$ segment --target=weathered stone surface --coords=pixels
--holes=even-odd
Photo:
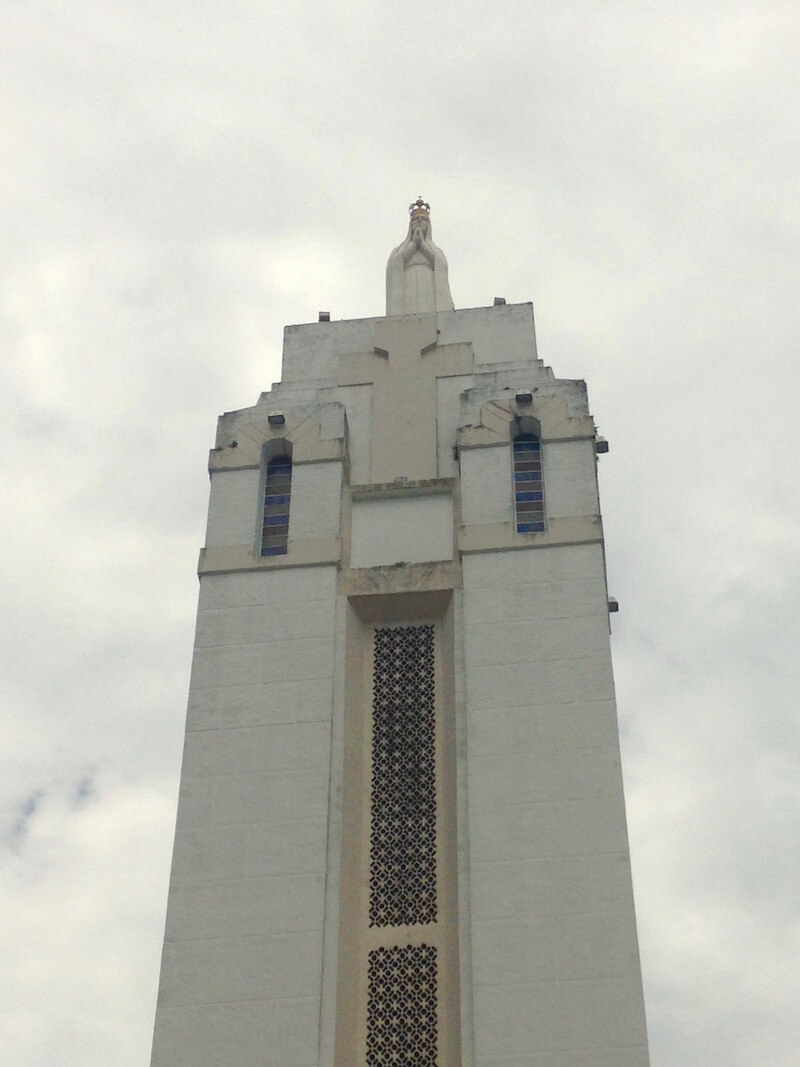
[[[389,264],[389,317],[291,326],[284,334],[283,380],[247,409],[222,415],[210,459],[211,489],[207,535],[200,561],[201,587],[152,1067],[349,1067],[366,1061],[367,955],[392,946],[430,946],[438,962],[438,1067],[647,1067],[647,1055],[612,679],[602,529],[597,494],[595,435],[584,382],[556,379],[537,357],[531,304],[452,310],[445,265],[419,218]],[[372,644],[376,627],[433,627],[435,749],[437,918],[423,925],[381,929],[368,926]],[[540,439],[545,529],[528,533],[518,529],[511,441],[533,425]],[[292,457],[287,552],[261,556],[265,464],[272,456]]]

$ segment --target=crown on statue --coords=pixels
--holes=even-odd
[[[430,215],[430,205],[419,196],[416,201],[409,205],[409,213],[412,218],[423,216],[426,217]]]

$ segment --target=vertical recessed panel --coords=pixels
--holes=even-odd
[[[434,625],[376,629],[375,633],[373,665],[373,708],[370,841],[370,926],[392,926],[424,924],[436,921],[436,818]]]
[[[261,556],[282,555],[287,554],[292,472],[292,458],[286,454],[272,458],[267,464],[263,513]]]
[[[516,528],[518,533],[544,532],[545,528],[544,503],[540,441],[531,434],[521,434],[513,440],[514,486]]]

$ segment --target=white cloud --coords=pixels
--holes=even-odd
[[[138,4],[55,4],[6,12],[8,105],[0,140],[6,163],[0,382],[6,409],[2,423],[6,631],[0,641],[9,769],[0,788],[9,846],[3,854],[4,1061],[23,1067],[145,1063],[152,1021],[196,587],[192,571],[203,532],[206,457],[218,412],[251,404],[277,378],[284,323],[381,313],[385,255],[402,238],[404,206],[420,192],[433,204],[436,239],[447,252],[457,306],[534,298],[541,356],[561,375],[587,378],[595,415],[613,448],[600,469],[612,591],[621,599],[614,643],[654,1067],[790,1065],[796,1057],[797,841],[796,615],[791,577],[797,573],[798,212],[796,5],[785,3],[568,4],[381,8],[365,3],[268,9],[249,3],[167,8]]]
[[[172,783],[129,784],[100,781],[93,795],[85,795],[88,777],[76,781],[54,780],[38,793],[36,807],[24,800],[28,813],[24,833],[19,834],[0,876],[4,900],[13,902],[13,910],[5,909],[0,925],[0,945],[5,963],[0,981],[6,1020],[0,1040],[0,1056],[5,1063],[57,1063],[69,1067],[84,1067],[87,1063],[144,1063],[155,998],[153,980],[160,952],[160,930],[152,915],[153,902],[165,894],[169,844],[163,829],[171,818],[175,798]]]

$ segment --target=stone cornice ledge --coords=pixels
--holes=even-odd
[[[338,579],[338,593],[350,596],[358,595],[365,596],[378,594],[446,590],[457,588],[461,585],[461,569],[459,560],[446,560],[432,563],[405,563],[340,571]]]
[[[418,496],[423,495],[452,493],[455,485],[455,478],[440,478],[415,481],[398,481],[387,483],[363,484],[355,484],[350,487],[350,492],[353,502],[368,499],[381,499]]]
[[[547,530],[541,533],[521,534],[516,531],[515,523],[511,522],[461,526],[458,531],[458,548],[461,553],[527,549],[569,544],[603,542],[602,521],[600,515],[572,517],[553,517],[548,520]]]
[[[509,436],[499,436],[485,427],[471,427],[459,430],[459,451],[464,452],[477,449],[491,447],[504,447],[509,448],[511,443]],[[572,441],[595,441],[597,436],[593,426],[591,429],[586,425],[583,432],[577,432],[568,436],[542,436],[543,445]]]
[[[308,463],[333,462],[344,462],[346,454],[345,441],[341,438],[306,441],[293,451],[292,460],[293,465]],[[229,446],[210,450],[208,468],[210,473],[226,470],[258,469],[262,465],[260,455],[254,456],[251,450],[240,449],[236,446]]]
[[[289,541],[287,555],[262,557],[255,555],[251,545],[209,546],[201,549],[198,567],[198,576],[231,572],[270,570],[305,566],[338,565],[341,557],[341,547],[339,538],[317,538],[298,541]]]

